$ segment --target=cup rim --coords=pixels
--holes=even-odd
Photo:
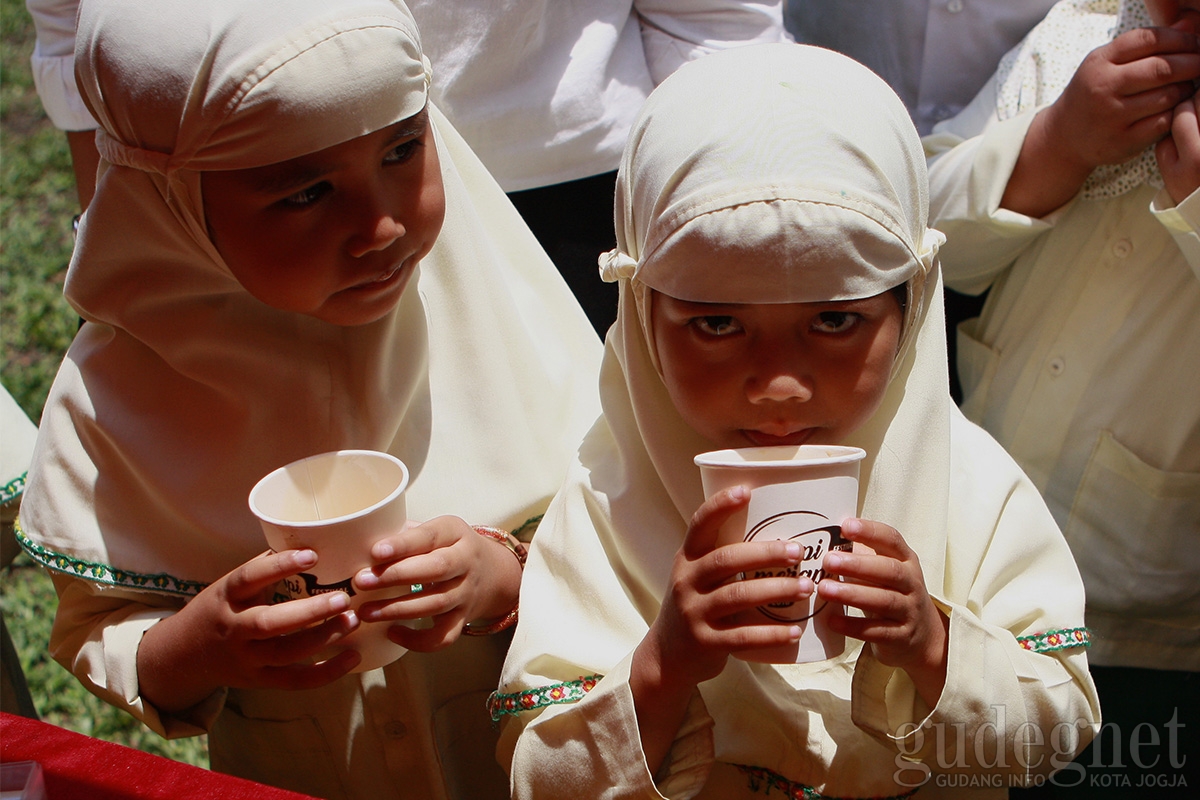
[[[693,458],[696,466],[729,469],[753,469],[804,466],[823,466],[856,462],[865,458],[866,452],[861,448],[842,445],[815,445],[805,444],[721,449],[702,453]],[[813,454],[805,457],[796,457],[806,453]]]
[[[258,480],[249,493],[248,504],[252,513],[257,519],[278,527],[299,529],[321,527],[345,522],[365,516],[393,501],[406,490],[410,479],[410,473],[405,462],[388,452],[363,449],[345,449],[325,452],[294,460],[268,473]],[[366,456],[388,460],[401,469],[401,479],[397,487],[375,503],[352,513],[316,520],[287,520],[267,514],[258,508],[256,499],[263,487],[271,478],[299,464],[319,459],[333,458],[342,456]]]

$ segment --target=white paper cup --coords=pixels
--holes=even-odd
[[[365,602],[398,596],[397,589],[356,592],[351,580],[357,572],[373,563],[369,553],[374,542],[401,530],[407,518],[404,492],[410,479],[406,465],[388,453],[360,450],[347,450],[324,453],[295,461],[264,476],[249,494],[249,506],[260,522],[269,546],[273,551],[306,548],[316,551],[319,559],[311,571],[290,577],[278,586],[285,599],[296,599],[339,590],[349,595],[355,611]],[[407,650],[388,639],[387,630],[393,623],[364,623],[317,658],[322,661],[346,649],[355,649],[363,656],[354,673],[382,667],[403,655]]]
[[[857,514],[859,465],[866,452],[856,447],[805,445],[801,446],[757,447],[707,452],[696,457],[706,498],[724,489],[742,484],[752,492],[747,508],[730,519],[720,531],[719,544],[771,539],[793,540],[803,548],[801,564],[785,571],[761,571],[742,577],[768,577],[774,575],[807,575],[817,584],[824,577],[823,558],[830,550],[848,547],[841,536],[841,523]],[[829,659],[844,652],[845,637],[828,629],[828,617],[841,612],[841,606],[826,603],[814,593],[808,601],[761,606],[739,617],[739,621],[749,625],[771,621],[803,628],[799,642],[777,647],[734,654],[743,660],[771,663],[804,663]]]

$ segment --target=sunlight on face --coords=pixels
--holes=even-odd
[[[687,424],[718,447],[733,447],[841,443],[870,417],[882,400],[897,352],[902,326],[901,305],[892,291],[855,301],[812,303],[751,304],[716,304],[687,302],[654,291],[652,302],[652,332],[668,393]]]
[[[395,307],[418,263],[431,249],[444,221],[445,201],[439,163],[427,112],[422,113],[380,130],[304,156],[263,167],[201,174],[201,183],[209,236],[235,277],[250,294],[276,309],[304,314],[337,325],[353,326],[375,321]]]

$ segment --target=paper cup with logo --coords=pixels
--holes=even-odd
[[[802,563],[785,571],[758,571],[743,578],[778,575],[807,576],[817,584],[824,577],[823,558],[832,549],[849,549],[841,535],[841,522],[857,514],[859,464],[866,453],[857,447],[805,445],[743,448],[708,452],[696,457],[706,498],[724,489],[742,484],[752,492],[747,508],[731,517],[720,532],[719,544],[780,539],[797,542],[802,548]],[[742,660],[772,663],[802,663],[824,660],[841,654],[845,647],[845,637],[828,629],[827,620],[842,611],[841,606],[826,603],[814,593],[808,601],[761,606],[741,616],[740,621],[749,624],[770,621],[802,627],[800,641],[780,647],[737,653]]]
[[[287,601],[339,590],[348,594],[355,611],[365,602],[397,596],[396,588],[363,592],[354,590],[351,579],[360,570],[371,565],[370,549],[376,541],[401,530],[407,518],[404,494],[410,476],[404,463],[387,453],[362,450],[343,450],[316,455],[287,464],[263,477],[249,493],[249,506],[259,520],[272,551],[306,548],[316,551],[319,559],[311,571],[288,577],[278,588]],[[333,645],[317,659],[322,661],[345,649],[356,649],[362,657],[355,673],[382,667],[403,655],[407,650],[388,639],[387,630],[393,623],[362,623],[359,628]]]

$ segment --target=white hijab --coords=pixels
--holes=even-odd
[[[1063,0],[1056,4],[1022,42],[1002,59],[997,71],[997,111],[999,119],[1004,120],[1024,111],[1050,104],[1059,97],[1088,53],[1130,30],[1154,25],[1142,0]],[[1083,197],[1088,199],[1119,196],[1145,183],[1161,189],[1163,182],[1152,147],[1148,147],[1137,156],[1124,163],[1097,167],[1087,179],[1082,190]]]
[[[101,127],[98,139],[102,160],[95,198],[85,218],[66,284],[66,296],[86,321],[67,354],[46,407],[21,519],[29,548],[50,567],[103,584],[190,594],[266,548],[261,531],[247,508],[247,493],[260,476],[294,459],[333,449],[366,448],[390,451],[411,467],[408,512],[417,521],[448,512],[474,523],[514,529],[542,512],[594,415],[599,342],[558,274],[493,180],[436,108],[429,108],[446,192],[446,219],[439,238],[394,310],[368,326],[341,327],[263,305],[240,286],[206,235],[199,171],[261,166],[323,149],[410,117],[426,106],[430,76],[415,24],[403,3],[386,0],[207,0],[203,2],[109,0],[82,5],[76,61],[81,90]]]

